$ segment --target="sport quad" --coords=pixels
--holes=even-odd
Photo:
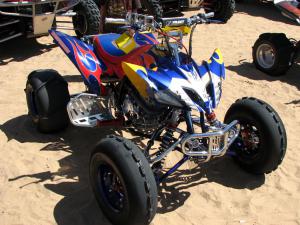
[[[220,121],[214,112],[220,101],[222,93],[222,83],[225,78],[225,69],[222,54],[217,48],[211,58],[200,65],[192,59],[192,36],[197,25],[218,22],[211,19],[212,14],[198,14],[188,18],[167,18],[158,23],[150,16],[128,13],[127,18],[113,21],[125,24],[123,34],[106,34],[85,36],[80,40],[55,30],[49,30],[52,37],[78,69],[87,88],[84,92],[70,96],[67,82],[54,70],[35,70],[29,75],[25,90],[28,104],[29,114],[39,131],[46,133],[62,130],[67,127],[70,121],[74,126],[85,127],[100,127],[111,126],[124,128],[148,139],[148,144],[143,149],[124,137],[112,135],[102,139],[94,149],[90,157],[90,183],[98,203],[104,213],[113,224],[132,225],[149,224],[156,214],[158,194],[157,190],[160,183],[187,161],[193,160],[198,163],[204,163],[227,154],[233,157],[246,171],[256,174],[269,173],[276,169],[282,161],[286,150],[287,139],[283,122],[273,108],[264,101],[254,98],[246,97],[236,100],[227,111],[224,122]],[[168,170],[164,166],[164,160],[173,150],[182,155],[182,159]],[[183,36],[190,34],[189,47],[184,46]]]

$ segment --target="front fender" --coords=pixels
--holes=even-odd
[[[225,79],[225,67],[222,53],[221,53],[220,49],[216,49],[208,62],[210,71],[219,77],[223,79]]]
[[[216,108],[220,101],[221,96],[222,92],[222,80],[225,79],[225,67],[222,54],[220,50],[216,49],[211,57],[207,62],[203,62],[203,64],[202,65],[198,67],[201,78],[205,80],[209,80],[209,95],[211,96],[212,100],[212,108]]]

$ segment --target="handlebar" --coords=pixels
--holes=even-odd
[[[112,24],[118,24],[123,25],[128,24],[128,21],[126,19],[118,18],[105,18],[105,23]]]
[[[212,20],[208,20],[213,17],[214,17],[214,12],[212,12],[210,13],[204,14],[206,13],[201,13],[193,16],[189,18],[180,17],[178,18],[162,18],[163,26],[175,26],[173,27],[179,26],[183,26],[185,25],[190,26],[194,24],[204,23],[208,23]]]
[[[146,15],[134,13],[128,13],[125,19],[119,18],[107,18],[105,19],[105,23],[115,24],[132,25],[153,25],[155,21],[154,22],[154,18],[155,17]]]
[[[191,26],[195,24],[212,23],[221,23],[221,21],[214,20],[210,20],[210,18],[214,17],[214,13],[212,12],[210,13],[201,13],[193,16],[189,18],[180,17],[176,18],[177,17],[171,18],[162,18],[159,22],[159,23],[155,21],[153,16],[149,16],[135,13],[128,13],[126,17],[126,19],[118,18],[107,18],[105,19],[105,23],[113,24],[126,25],[130,25],[139,28],[150,28],[148,27],[155,28],[168,26],[170,27],[187,26]]]

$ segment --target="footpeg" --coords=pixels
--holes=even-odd
[[[67,106],[67,109],[70,120],[73,125],[83,127],[95,127],[104,122],[114,121],[115,119],[107,109],[105,109],[103,105],[100,104],[104,102],[96,95],[84,93],[83,93],[71,98],[71,99]]]

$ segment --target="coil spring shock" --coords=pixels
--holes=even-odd
[[[162,140],[160,144],[159,150],[156,154],[157,158],[159,156],[172,145],[174,141],[174,137],[173,135],[174,131],[171,129],[166,127],[165,132],[162,137]],[[153,168],[154,172],[155,173],[159,173],[163,167],[165,159],[162,159],[162,160],[154,164],[152,168]]]
[[[174,132],[172,129],[168,128],[166,128],[166,131],[162,137],[162,141],[160,145],[160,152],[161,152],[167,149],[171,145],[174,140],[173,134]]]

